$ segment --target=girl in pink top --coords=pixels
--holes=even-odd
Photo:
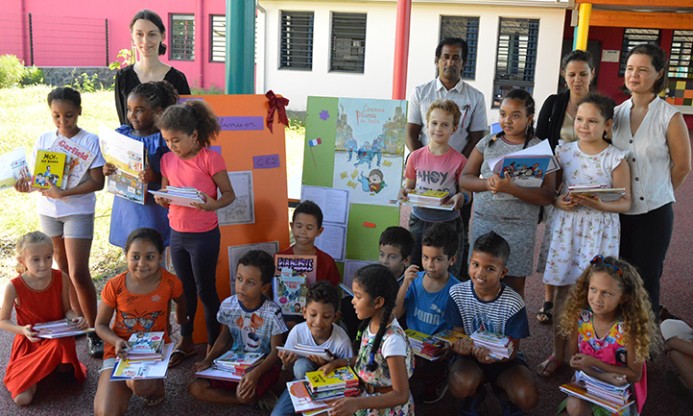
[[[220,130],[216,116],[203,101],[195,100],[166,108],[157,124],[171,152],[161,158],[162,190],[169,186],[194,188],[201,192],[204,202],[190,206],[170,205],[170,200],[157,196],[155,202],[170,209],[168,215],[171,228],[171,258],[178,277],[183,285],[190,318],[181,328],[181,338],[174,349],[169,366],[173,367],[193,353],[193,327],[198,295],[203,305],[209,346],[213,345],[219,333],[219,328],[216,317],[220,304],[216,289],[216,267],[220,246],[220,234],[216,210],[233,203],[235,196],[222,156],[208,148]]]

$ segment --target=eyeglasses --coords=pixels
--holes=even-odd
[[[601,255],[596,255],[590,262],[591,265],[600,265],[610,269],[620,276],[624,275],[622,269],[618,266],[614,264],[607,262],[606,262],[605,258]]]

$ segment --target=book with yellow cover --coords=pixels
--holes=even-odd
[[[32,182],[32,187],[37,188],[46,189],[50,187],[49,182],[60,188],[64,188],[63,184],[65,175],[66,154],[54,151],[40,150],[37,153],[33,179]]]
[[[337,368],[327,375],[324,375],[322,370],[305,373],[305,378],[312,391],[321,391],[358,386],[359,382],[358,376],[356,374],[350,367],[346,366]]]

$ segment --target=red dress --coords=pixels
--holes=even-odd
[[[4,380],[5,387],[10,391],[13,398],[43,379],[56,369],[59,364],[72,364],[75,378],[81,382],[85,380],[87,369],[77,358],[74,337],[70,337],[55,339],[42,339],[33,343],[23,335],[16,335],[13,342],[11,354]],[[52,270],[52,281],[46,289],[37,291],[27,286],[20,276],[10,280],[16,291],[19,304],[15,303],[17,325],[22,326],[58,320],[65,317],[62,304],[62,272],[58,270]]]

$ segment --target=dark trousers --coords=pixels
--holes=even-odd
[[[620,215],[621,232],[620,257],[635,266],[643,279],[644,286],[648,293],[656,316],[659,310],[660,300],[660,279],[663,269],[663,264],[672,236],[674,216],[672,202],[661,207],[644,214],[634,215]]]
[[[187,337],[193,336],[193,322],[196,314],[198,295],[203,305],[207,330],[207,343],[212,346],[219,334],[219,326],[216,316],[219,309],[220,303],[216,289],[216,268],[220,247],[220,230],[216,228],[210,231],[199,233],[183,233],[172,230],[170,252],[175,271],[183,286],[188,314],[190,318],[189,322],[181,326],[181,335]]]
[[[422,220],[417,217],[412,213],[409,220],[409,229],[415,239],[415,243],[411,258],[411,264],[417,264],[423,271],[422,264],[422,238],[426,231],[435,223]],[[460,217],[453,220],[445,222],[451,227],[458,237],[458,248],[456,254],[456,261],[449,269],[450,273],[457,278],[460,278],[461,265],[466,263],[463,258],[464,246],[466,239],[465,229],[462,218]]]

